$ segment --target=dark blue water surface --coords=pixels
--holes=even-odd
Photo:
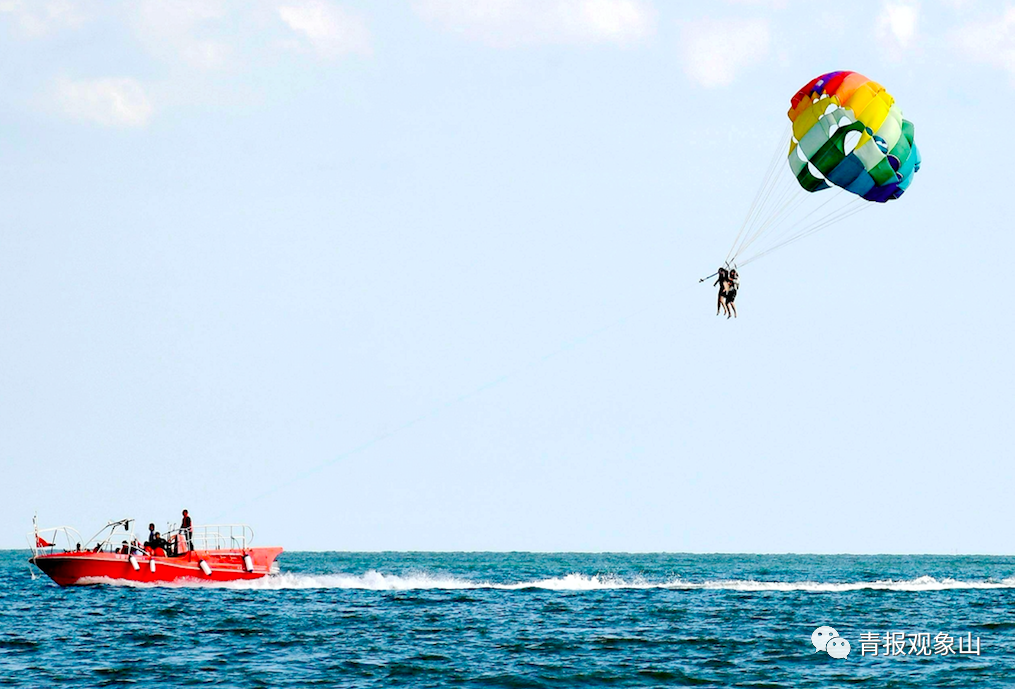
[[[790,556],[639,554],[419,553],[284,553],[279,574],[257,582],[214,588],[196,586],[138,587],[107,585],[61,588],[45,578],[32,580],[25,551],[1,551],[0,556],[0,686],[35,687],[59,686],[378,687],[587,687],[591,686],[806,687],[1015,687],[1015,557]],[[948,634],[954,641],[979,638],[979,654],[884,655],[861,655],[861,633]],[[835,659],[811,645],[811,634],[818,625],[830,625],[852,645],[849,658]]]

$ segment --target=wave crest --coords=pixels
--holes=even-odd
[[[337,589],[383,591],[440,590],[525,590],[576,591],[627,590],[705,590],[755,592],[793,592],[834,593],[866,590],[910,592],[981,589],[1015,589],[1015,576],[999,580],[967,581],[927,576],[906,580],[883,580],[848,582],[725,580],[686,581],[678,578],[655,582],[638,577],[627,578],[611,575],[590,575],[578,573],[514,583],[498,583],[479,581],[448,575],[435,575],[424,573],[396,575],[371,570],[361,574],[309,574],[286,572],[270,575],[261,579],[230,582],[206,582],[194,579],[170,583],[150,584],[117,580],[97,579],[87,582],[140,587],[163,586],[266,590],[307,589]]]

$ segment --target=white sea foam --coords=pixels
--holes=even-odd
[[[1015,576],[999,580],[966,581],[949,578],[938,579],[928,575],[906,580],[883,580],[848,582],[729,580],[688,581],[677,578],[664,581],[651,581],[641,578],[624,578],[616,576],[573,573],[564,576],[511,583],[495,583],[445,575],[422,573],[395,575],[371,570],[362,574],[301,574],[284,572],[258,579],[229,582],[207,582],[193,579],[166,584],[151,584],[105,579],[95,579],[88,582],[139,587],[161,586],[180,587],[193,586],[261,590],[310,589],[337,589],[383,591],[438,590],[539,590],[562,591],[637,590],[659,589],[664,590],[704,590],[754,592],[791,592],[834,593],[866,590],[910,592],[980,589],[1015,589]]]
[[[665,588],[727,590],[751,592],[775,591],[780,592],[800,591],[817,593],[868,590],[916,592],[969,589],[1000,589],[1015,588],[1015,576],[997,581],[965,581],[948,578],[939,579],[929,576],[922,576],[914,579],[904,580],[884,580],[849,582],[816,582],[812,581],[790,582],[759,581],[753,580],[722,580],[691,583],[671,582]]]
[[[228,588],[245,589],[351,589],[381,591],[428,590],[451,590],[483,588],[484,586],[468,580],[454,577],[425,574],[397,575],[380,573],[373,569],[363,574],[306,574],[284,573],[272,575],[259,579],[230,582],[216,585]]]

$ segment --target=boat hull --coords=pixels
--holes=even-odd
[[[238,550],[191,551],[177,557],[150,556],[143,554],[133,556],[139,568],[135,569],[128,556],[115,553],[83,551],[37,555],[29,560],[60,586],[96,584],[112,582],[130,582],[156,584],[177,582],[186,583],[214,583],[258,579],[271,573],[273,563],[283,549],[279,547],[261,547]],[[252,566],[249,571],[244,561],[244,555],[249,555]],[[207,572],[200,566],[203,561],[207,567]]]

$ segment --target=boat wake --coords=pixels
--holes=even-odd
[[[867,590],[880,591],[917,592],[982,589],[1015,589],[1015,576],[999,580],[967,581],[927,576],[906,580],[883,580],[848,582],[729,580],[686,581],[678,578],[664,581],[573,573],[564,576],[511,583],[486,582],[451,576],[422,573],[397,575],[371,571],[361,574],[318,574],[280,573],[258,579],[227,582],[207,582],[193,579],[156,584],[94,578],[87,583],[140,587],[193,587],[247,590],[334,589],[381,591],[452,590],[537,590],[560,591],[645,590],[703,590],[753,592],[792,592],[835,593]]]

